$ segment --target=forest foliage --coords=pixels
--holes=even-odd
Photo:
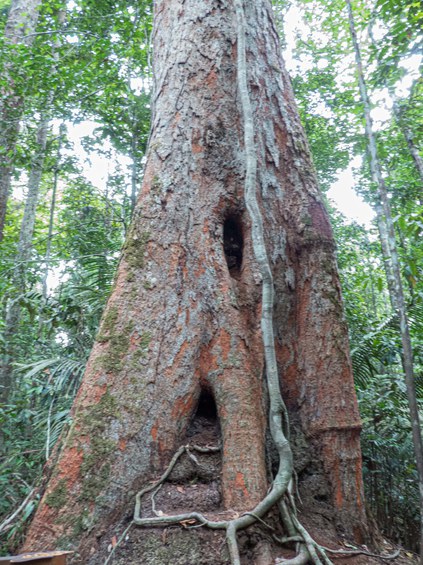
[[[15,145],[0,147],[14,165],[3,238],[0,243],[0,336],[2,383],[11,383],[0,407],[0,541],[4,552],[15,549],[38,500],[36,490],[43,468],[63,428],[70,423],[69,409],[76,394],[109,292],[142,177],[153,98],[151,94],[152,59],[151,46],[152,6],[150,1],[43,0],[32,40],[11,44],[4,35],[10,4],[0,1],[0,97],[12,93],[19,102],[19,132]],[[402,352],[397,315],[392,305],[375,221],[364,225],[342,214],[330,198],[333,186],[345,170],[352,172],[355,191],[372,207],[378,198],[370,172],[361,104],[344,0],[273,1],[301,117],[309,141],[322,191],[326,196],[336,240],[346,316],[349,326],[353,367],[363,424],[362,443],[367,504],[385,535],[416,551],[419,527],[418,490],[401,356]],[[373,112],[378,148],[390,196],[410,324],[418,402],[423,406],[423,211],[422,178],[418,166],[418,150],[422,126],[423,85],[419,73],[423,13],[418,1],[358,0],[353,5]],[[24,231],[33,210],[33,229]],[[40,172],[37,190],[33,190],[36,170]]]

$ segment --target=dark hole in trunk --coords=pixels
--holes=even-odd
[[[243,254],[243,240],[241,224],[238,218],[234,217],[228,217],[225,221],[223,230],[224,250],[227,263],[230,275],[234,278],[238,278],[241,270]]]
[[[216,438],[220,436],[220,427],[216,404],[213,395],[209,390],[203,389],[201,392],[198,402],[197,409],[189,427],[187,433],[188,437],[206,433],[206,435],[215,436]]]
[[[217,409],[215,401],[211,393],[206,390],[202,390],[199,400],[195,418],[200,418],[202,417],[208,420],[213,421],[217,421]]]

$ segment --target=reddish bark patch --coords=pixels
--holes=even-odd
[[[211,350],[211,346],[204,346],[201,352],[198,363],[198,372],[201,380],[207,378],[209,372],[216,370],[218,367],[218,361],[216,356]]]
[[[140,200],[149,194],[151,190],[151,186],[153,181],[154,175],[154,166],[152,165],[150,160],[147,164],[144,175],[143,180],[143,182],[139,198]]]
[[[100,401],[102,397],[106,392],[108,388],[108,384],[103,384],[99,385],[97,380],[92,381],[88,380],[84,380],[82,384],[76,398],[78,405],[79,409],[84,408],[88,408]],[[101,348],[102,344],[97,344],[97,348]],[[96,373],[96,374],[100,376],[100,373]],[[87,367],[86,372],[89,371]]]
[[[206,271],[206,266],[205,268],[206,262],[205,258],[203,255],[200,259],[197,269],[195,269],[194,274],[197,278],[203,275]]]
[[[248,497],[249,494],[245,482],[243,473],[239,472],[237,472],[235,480],[235,487],[238,489],[242,490],[245,496]]]
[[[204,149],[202,145],[193,143],[191,147],[193,155],[194,154],[202,153]]]
[[[309,206],[309,213],[312,220],[313,226],[319,234],[329,239],[332,239],[332,230],[326,213],[321,202],[313,201]]]
[[[287,137],[287,131],[279,126],[276,122],[274,125],[274,130],[277,143],[277,144],[280,149],[284,149],[286,147],[288,135]]]
[[[227,361],[228,357],[231,352],[231,334],[224,329],[223,328],[220,332],[219,337],[218,339],[221,351],[222,359],[223,361]]]
[[[342,508],[344,501],[342,490],[342,484],[340,480],[339,471],[339,462],[334,458],[332,474],[332,478],[334,481],[334,497],[336,505],[338,509]]]
[[[217,84],[218,78],[215,69],[212,69],[209,73],[205,81],[205,84],[212,90],[214,90]]]
[[[82,464],[83,460],[83,451],[76,447],[72,447],[66,452],[66,456],[60,461],[60,465],[59,472],[57,477],[57,481],[64,478],[67,482],[68,487],[70,487],[78,481],[80,474],[80,468]]]
[[[184,341],[181,346],[173,361],[172,365],[166,369],[165,374],[166,376],[170,378],[174,376],[175,368],[175,367],[179,366],[184,355],[189,349],[190,345],[188,341]]]
[[[183,397],[177,399],[173,407],[172,412],[172,418],[178,419],[182,416],[187,416],[191,415],[194,405],[194,399],[192,393]]]

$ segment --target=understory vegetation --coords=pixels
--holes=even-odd
[[[17,123],[16,135],[1,134],[0,157],[10,170],[11,185],[4,228],[0,236],[0,348],[2,357],[0,387],[0,555],[17,549],[26,523],[36,508],[42,471],[63,429],[71,423],[69,413],[109,294],[141,181],[149,130],[152,65],[151,54],[152,3],[148,1],[43,0],[33,31],[14,41],[6,34],[10,3],[0,0],[0,94],[1,126],[8,132]],[[375,213],[380,198],[370,168],[363,112],[344,0],[273,0],[274,7],[300,112],[334,228],[355,380],[363,423],[362,442],[364,479],[369,510],[385,536],[417,552],[420,524],[418,482],[403,365],[403,352],[397,307]],[[423,408],[423,163],[419,147],[422,124],[423,85],[419,74],[422,14],[418,1],[406,0],[400,5],[393,0],[356,0],[353,10],[370,102],[380,164],[389,195],[413,353],[414,379],[419,410]],[[360,198],[362,217],[353,218],[354,196],[342,210],[339,203],[352,185]],[[13,116],[6,105],[13,95]]]

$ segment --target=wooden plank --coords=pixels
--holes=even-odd
[[[36,565],[66,565],[67,556],[73,552],[63,551],[54,551],[52,552],[40,552],[28,553],[15,556],[8,556],[0,559],[0,565],[11,565],[17,563],[33,563]]]

